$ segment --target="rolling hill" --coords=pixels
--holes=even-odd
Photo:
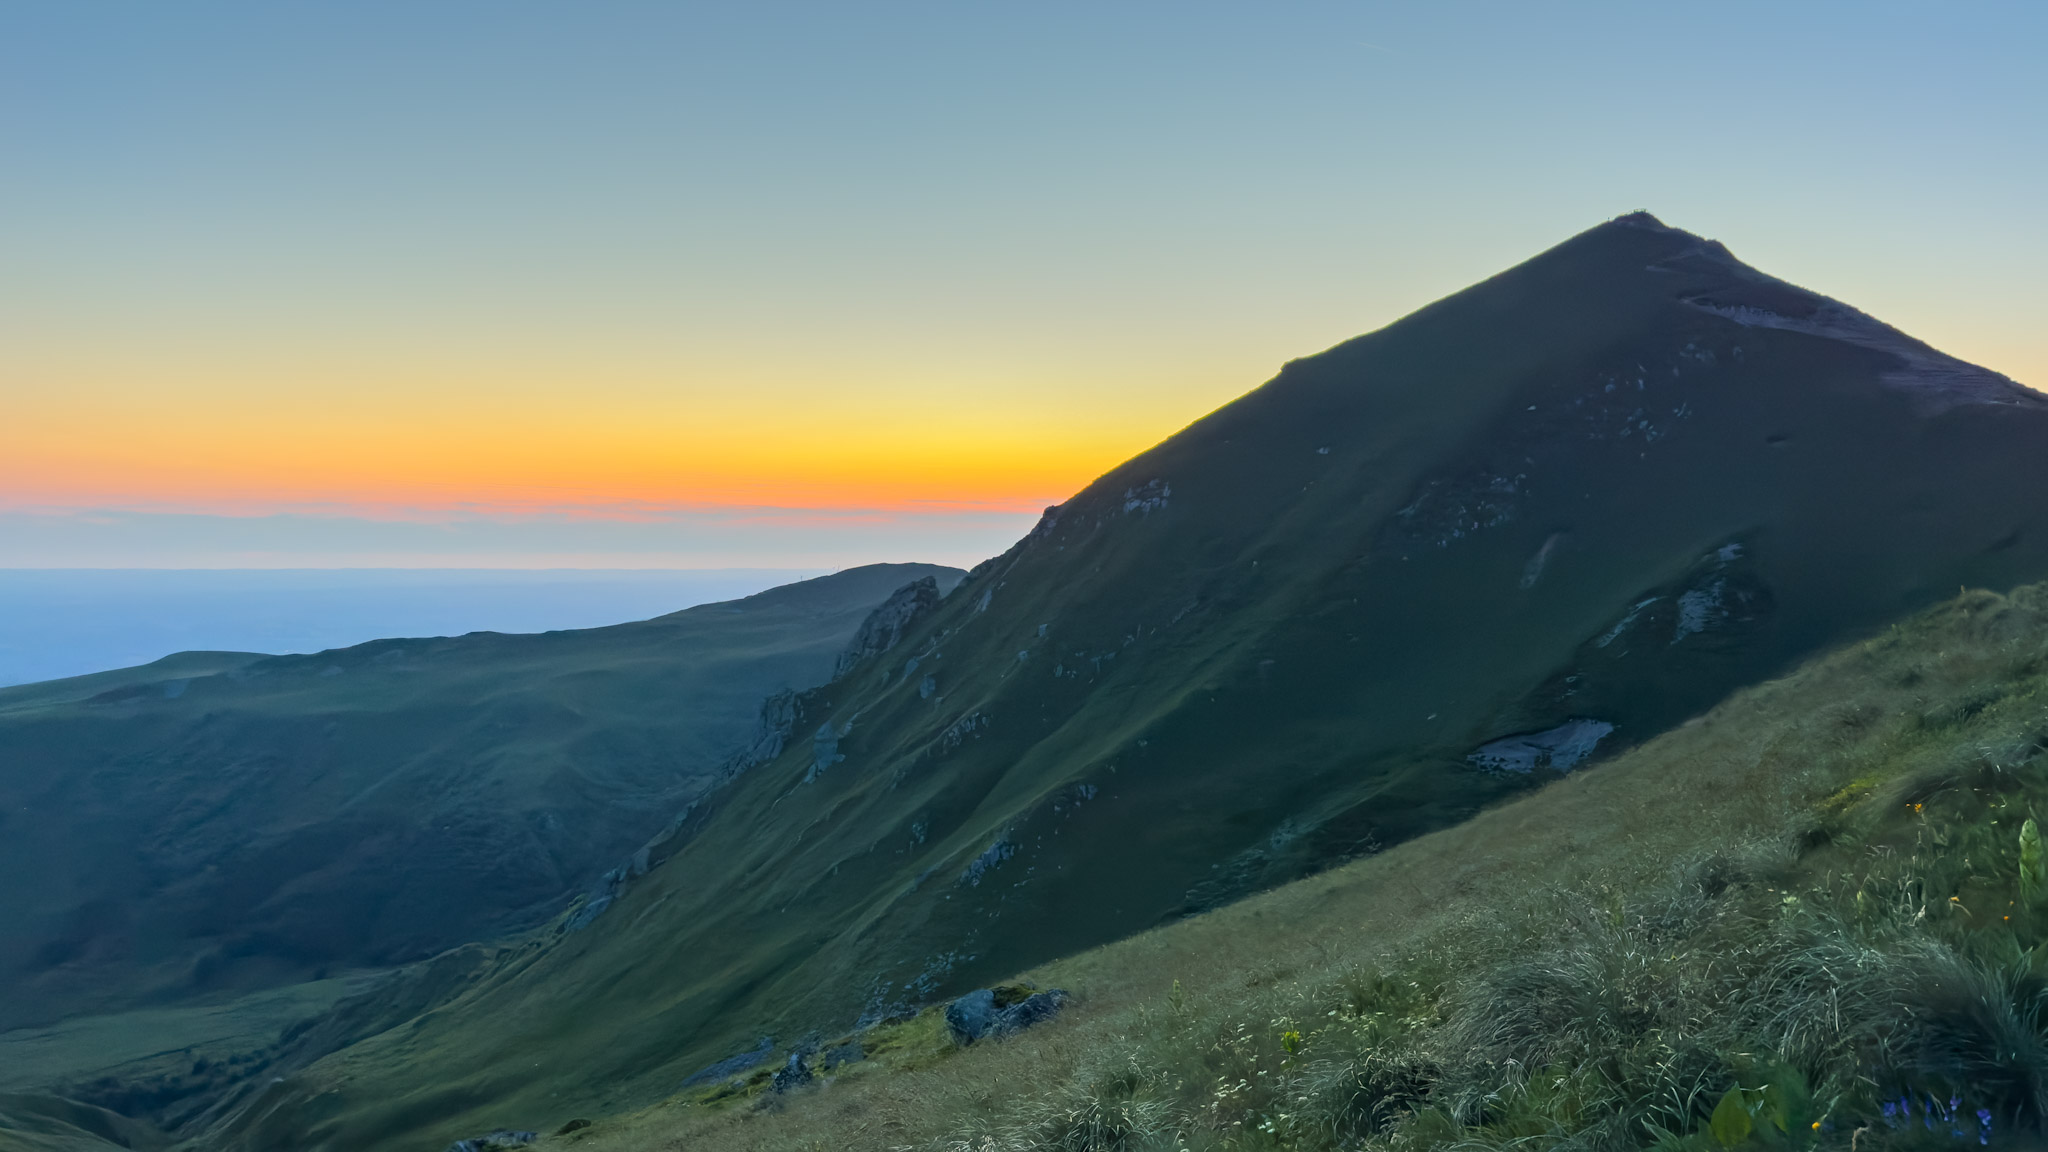
[[[873,565],[636,623],[579,631],[381,641],[304,657],[187,652],[144,667],[0,690],[0,926],[0,1029],[184,998],[222,995],[408,962],[548,919],[715,782],[726,760],[748,744],[764,697],[822,683],[872,610],[900,586],[927,576],[952,584],[958,571],[926,565]]]

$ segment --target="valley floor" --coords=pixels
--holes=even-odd
[[[328,979],[259,992],[212,1004],[187,1005],[72,1018],[49,1026],[0,1032],[0,1092],[34,1091],[61,1082],[91,1078],[174,1050],[199,1059],[210,1053],[230,1055],[268,1046],[285,1028],[326,1011],[340,999],[360,991],[377,978],[377,974]]]

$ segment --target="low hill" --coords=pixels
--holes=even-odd
[[[1968,585],[2008,587],[2048,572],[2048,399],[1929,348],[1857,311],[1756,272],[1718,245],[1636,213],[1599,227],[1399,322],[1309,359],[1095,482],[902,629],[898,644],[794,702],[785,747],[706,797],[601,916],[559,935],[425,1019],[354,1046],[263,1092],[221,1136],[239,1149],[418,1147],[499,1126],[530,1127],[661,1099],[715,1061],[895,1017],[952,994],[1461,822],[1535,784],[1653,738],[1729,694]]]
[[[188,652],[139,668],[0,690],[0,925],[0,1029],[154,1001],[221,994],[409,961],[548,919],[716,781],[723,764],[753,737],[762,698],[823,683],[867,616],[899,586],[930,576],[951,585],[958,571],[927,565],[873,565],[615,628],[381,641],[304,657]]]

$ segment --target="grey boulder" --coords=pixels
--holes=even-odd
[[[1065,1005],[1069,995],[1062,989],[1051,989],[1033,994],[998,1012],[993,1025],[993,1033],[999,1037],[1008,1036],[1038,1023],[1055,1018]]]
[[[994,1025],[997,1012],[994,992],[989,989],[980,989],[968,993],[954,1000],[946,1009],[945,1018],[948,1030],[955,1043],[962,1045],[970,1044],[986,1035]]]
[[[537,1141],[537,1133],[529,1131],[499,1130],[486,1135],[457,1141],[450,1145],[448,1152],[500,1152],[504,1150],[532,1145]]]
[[[948,1005],[945,1015],[948,1031],[955,1043],[964,1046],[991,1035],[1003,1038],[1057,1016],[1069,998],[1069,994],[1060,988],[1034,992],[1017,999],[999,998],[997,989],[979,989],[961,996]],[[1007,985],[1003,990],[1012,997],[1020,990]]]

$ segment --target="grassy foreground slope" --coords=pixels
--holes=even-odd
[[[303,657],[191,652],[136,669],[0,690],[0,998],[0,1030],[168,999],[217,996],[411,960],[543,920],[638,846],[713,782],[725,759],[748,742],[764,696],[823,683],[865,616],[902,584],[930,575],[951,583],[958,571],[927,565],[875,565],[618,627],[539,634],[388,640]]]
[[[1972,592],[1864,642],[1732,697],[1703,716],[1593,769],[1343,868],[1024,973],[1077,994],[1066,1018],[1009,1040],[956,1050],[936,1039],[851,1065],[807,1088],[701,1106],[693,1094],[539,1142],[541,1150],[781,1152],[1112,1152],[1484,1148],[2039,1147],[2048,1106],[2048,869],[2024,848],[2023,824],[2048,810],[2048,586],[2003,596]],[[1733,1093],[1746,1119],[1717,1112]]]
[[[1276,379],[1113,471],[1058,508],[1007,554],[979,568],[886,654],[800,699],[787,749],[705,798],[670,850],[601,917],[424,1021],[287,1080],[236,1139],[243,1148],[396,1148],[652,1102],[716,1060],[843,1031],[1464,820],[1555,770],[1540,748],[1639,743],[1797,660],[1970,586],[2010,587],[2048,573],[2048,400],[1740,263],[1722,247],[1639,214],[1603,225],[1400,322],[1284,368]],[[1517,735],[1541,738],[1490,753],[1501,770],[1484,772],[1469,757]]]

